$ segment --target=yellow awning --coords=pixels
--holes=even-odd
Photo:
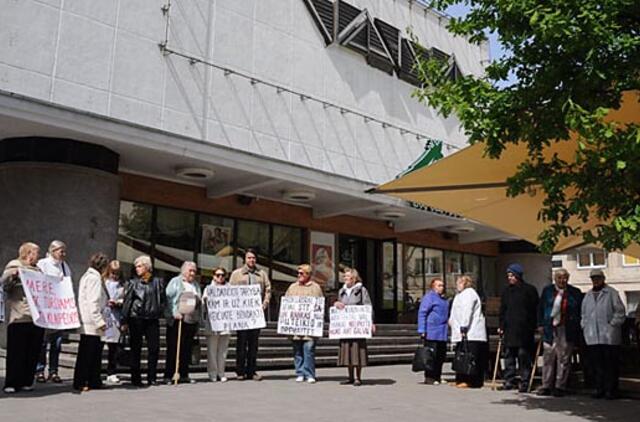
[[[484,157],[484,144],[478,144],[468,147],[434,163],[376,188],[375,193],[383,193],[457,214],[519,237],[537,245],[539,233],[545,228],[545,223],[538,220],[538,212],[542,207],[543,196],[534,189],[528,193],[512,198],[506,196],[506,179],[515,173],[519,164],[526,160],[529,152],[525,143],[508,145],[498,160]],[[606,119],[623,123],[640,122],[640,91],[624,93],[622,108],[610,112]],[[575,140],[571,140],[553,143],[543,151],[546,158],[557,154],[563,160],[572,161],[577,147]],[[561,238],[555,249],[561,251],[584,244],[581,237]],[[640,258],[640,245],[634,245],[624,253]],[[594,227],[601,222],[594,220],[582,225],[588,228]]]

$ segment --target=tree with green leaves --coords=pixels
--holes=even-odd
[[[413,95],[446,116],[455,114],[459,119],[471,143],[483,142],[487,156],[496,159],[509,144],[525,142],[531,155],[507,181],[509,196],[521,195],[533,187],[545,193],[545,202],[537,217],[549,227],[539,235],[540,250],[551,253],[561,236],[578,235],[590,244],[596,242],[610,250],[623,249],[633,242],[640,242],[640,128],[638,124],[624,125],[603,119],[609,110],[619,108],[623,92],[640,89],[640,0],[431,0],[431,7],[442,12],[452,5],[464,3],[469,10],[465,16],[448,20],[448,31],[477,43],[487,41],[487,33],[494,33],[508,54],[489,63],[483,76],[466,75],[452,80],[448,75],[447,64],[435,59],[419,59],[416,65],[423,85]],[[577,136],[578,148],[573,161],[564,161],[556,156],[545,160],[541,150],[557,141],[569,141],[570,135]],[[611,223],[588,230],[585,224],[591,218]],[[576,217],[581,224],[568,224]]]

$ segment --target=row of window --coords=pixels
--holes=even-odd
[[[576,253],[577,268],[580,269],[607,268],[607,252],[603,250],[597,250],[599,251],[582,252]],[[640,266],[640,259],[622,254],[622,265],[625,267]],[[552,259],[552,268],[558,268],[562,267],[562,259]]]

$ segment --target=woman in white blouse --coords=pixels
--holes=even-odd
[[[474,288],[474,283],[471,277],[464,275],[457,279],[456,284],[457,294],[453,301],[449,323],[451,330],[451,341],[456,345],[456,351],[460,350],[466,342],[469,351],[475,358],[477,368],[474,375],[467,375],[456,372],[456,388],[482,388],[488,357],[488,349],[485,319],[481,307],[481,300]]]

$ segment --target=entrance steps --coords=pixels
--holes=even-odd
[[[375,336],[367,341],[369,360],[370,365],[410,364],[419,341],[416,324],[376,324],[377,331]],[[265,329],[261,329],[257,365],[259,370],[293,368],[293,352],[290,340],[287,336],[277,334],[277,326],[275,322],[270,322]],[[338,352],[338,341],[327,339],[328,334],[325,329],[324,337],[318,340],[316,351],[316,367],[328,367],[336,365]],[[73,333],[68,335],[68,340],[63,344],[60,359],[60,367],[74,368],[79,342],[80,334]],[[202,328],[198,335],[200,347],[200,358],[198,364],[191,366],[191,370],[195,372],[206,371],[207,356],[206,337]],[[236,336],[232,335],[229,347],[226,372],[233,372],[235,367],[236,345]],[[160,354],[158,365],[159,372],[164,371],[166,352],[165,327],[162,323],[161,328]],[[142,355],[142,367],[144,372],[146,365],[147,349],[143,346]],[[107,360],[107,350],[105,346],[102,358],[103,370],[106,370]]]

